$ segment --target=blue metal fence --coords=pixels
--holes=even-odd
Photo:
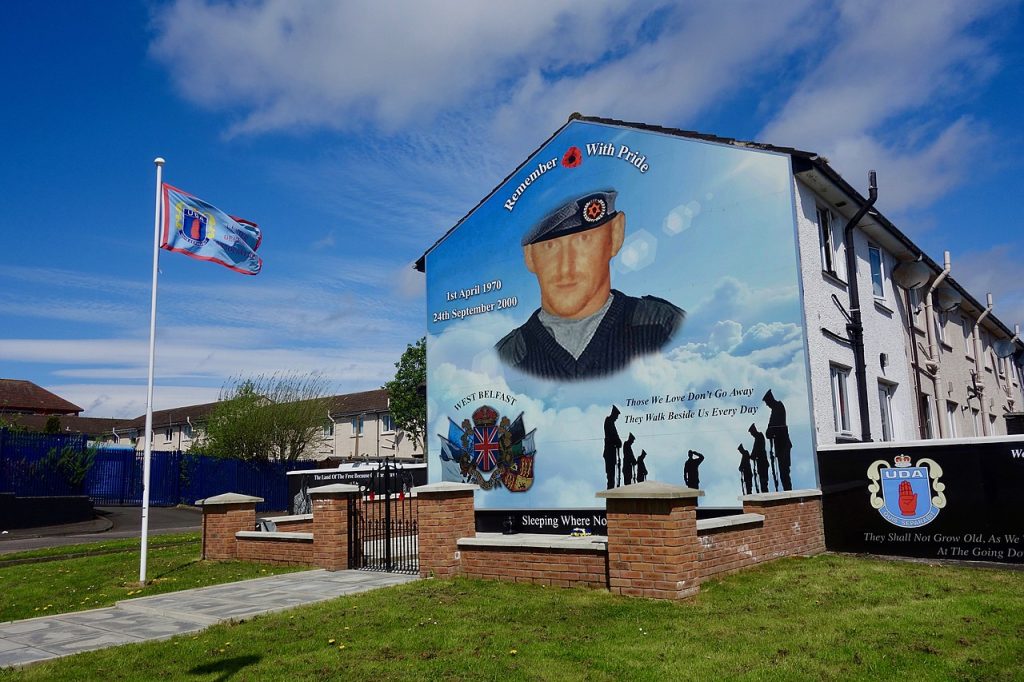
[[[0,429],[0,492],[13,492],[20,496],[36,496],[88,494],[96,505],[123,506],[141,506],[142,495],[143,453],[130,448],[98,448],[84,481],[75,486],[53,466],[55,454],[67,448],[83,453],[87,452],[85,436],[77,436],[18,433]],[[257,506],[258,511],[288,510],[287,471],[315,468],[315,463],[308,461],[282,462],[247,462],[176,452],[151,452],[150,504],[154,506],[173,506],[179,504],[193,504],[196,500],[227,492],[234,492],[262,497],[265,501]]]

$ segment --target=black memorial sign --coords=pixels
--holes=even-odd
[[[818,453],[826,545],[828,550],[943,559],[1024,563],[1024,507],[1020,501],[1024,490],[1024,439],[1002,439],[964,443],[906,444],[865,448],[861,446],[829,448]]]
[[[371,492],[376,494],[395,493],[410,493],[413,487],[427,484],[426,464],[398,464],[397,469],[390,478],[392,490],[384,490],[384,479],[380,474],[377,462],[359,465],[345,465],[338,469],[307,470],[288,472],[289,499],[290,501],[289,514],[305,514],[311,511],[308,489],[337,483],[359,485],[365,494]]]

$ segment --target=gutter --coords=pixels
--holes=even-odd
[[[851,319],[846,327],[853,345],[862,442],[871,442],[871,438],[867,386],[864,340],[864,331],[860,306],[855,245],[853,239],[853,232],[860,221],[873,206],[878,197],[876,174],[873,170],[869,172],[869,196],[856,213],[848,222],[844,230],[844,242],[846,253],[847,276],[849,283]]]
[[[987,306],[981,313],[975,322],[972,330],[975,362],[976,384],[981,387],[981,392],[976,394],[979,400],[982,425],[982,433],[977,435],[989,436],[988,414],[983,395],[984,381],[983,369],[984,365],[982,353],[982,346],[980,337],[981,331],[981,323],[991,312],[993,308],[993,297],[991,293],[987,293]]]
[[[947,413],[939,403],[939,395],[941,379],[941,363],[939,357],[940,350],[936,340],[933,298],[933,293],[937,288],[947,277],[951,270],[950,251],[944,251],[944,266],[940,273],[932,282],[924,298],[926,321],[926,329],[929,348],[930,373],[933,381],[933,393],[932,397],[933,409],[939,429],[939,438],[947,438],[951,432]]]

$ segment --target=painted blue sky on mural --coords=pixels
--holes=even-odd
[[[576,111],[800,148],[821,152],[855,187],[863,187],[869,167],[879,172],[881,210],[937,259],[944,248],[953,252],[953,274],[978,296],[994,291],[997,315],[1009,325],[1024,319],[1024,236],[1005,210],[1024,185],[1019,121],[1024,73],[1020,2],[826,2],[742,3],[522,2],[506,5],[458,3],[211,2],[207,1],[84,3],[6,3],[0,11],[0,61],[7,97],[0,111],[0,235],[0,376],[33,380],[85,407],[91,416],[136,416],[144,411],[154,156],[167,157],[165,180],[263,228],[264,271],[254,279],[171,253],[162,254],[156,407],[213,400],[228,377],[249,372],[322,370],[338,393],[373,388],[389,378],[402,348],[425,332],[424,281],[409,265]]]

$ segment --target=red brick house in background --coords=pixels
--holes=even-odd
[[[23,415],[69,415],[78,416],[84,409],[27,380],[0,379],[0,414],[8,415],[12,414]]]

